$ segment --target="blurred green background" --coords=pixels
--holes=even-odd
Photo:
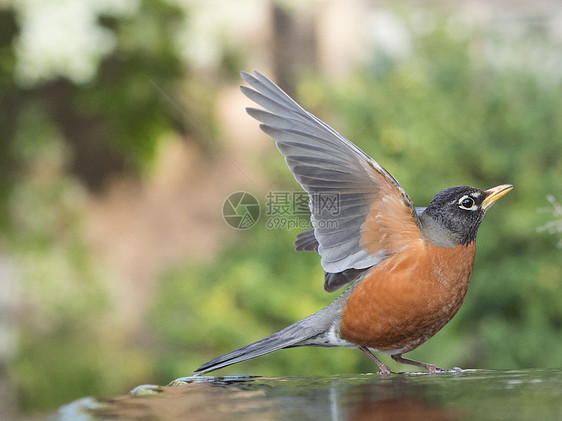
[[[240,70],[258,69],[275,80],[304,106],[357,144],[395,176],[419,206],[425,206],[435,193],[451,185],[467,184],[486,188],[509,182],[516,188],[488,213],[479,233],[476,267],[464,306],[452,322],[409,357],[448,367],[503,369],[562,366],[560,343],[562,324],[562,121],[562,10],[558,3],[489,5],[485,2],[405,2],[390,8],[378,3],[331,1],[135,1],[8,1],[0,2],[0,403],[0,418],[33,418],[81,396],[120,394],[143,382],[162,384],[189,374],[203,362],[265,336],[325,306],[338,295],[325,293],[318,255],[294,252],[292,243],[299,230],[267,229],[267,214],[251,229],[236,232],[222,220],[222,203],[232,191],[249,191],[265,204],[267,191],[299,191],[280,154],[243,109],[250,104],[238,90]],[[290,349],[222,370],[216,374],[307,375],[374,371],[373,365],[356,349]],[[383,357],[392,369],[406,369]]]

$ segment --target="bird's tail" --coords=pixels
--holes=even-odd
[[[287,328],[273,334],[265,338],[225,354],[203,364],[194,371],[198,374],[203,374],[209,372],[264,355],[285,348],[299,346],[299,343],[309,338],[301,336],[290,335],[285,331],[295,325],[292,325]]]
[[[335,320],[339,317],[346,298],[349,294],[347,290],[328,306],[306,318],[295,323],[265,338],[225,354],[203,364],[195,370],[195,374],[203,374],[241,362],[274,352],[281,349],[293,347],[306,346],[335,346],[327,338],[327,333]]]

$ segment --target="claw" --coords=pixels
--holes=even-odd
[[[395,374],[387,367],[384,368],[386,369],[382,369],[378,371],[377,370],[377,374],[384,377],[390,376],[391,374]]]
[[[423,365],[424,369],[425,367],[429,373],[433,373],[446,372],[447,370],[441,368],[435,365],[431,364],[420,363],[425,365]]]

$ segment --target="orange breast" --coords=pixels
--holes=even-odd
[[[436,247],[420,239],[375,267],[357,286],[349,297],[343,310],[340,331],[342,338],[359,345],[370,347],[378,351],[404,353],[410,351],[420,345],[436,333],[456,314],[464,299],[473,270],[475,250],[475,241],[468,245],[451,248]]]

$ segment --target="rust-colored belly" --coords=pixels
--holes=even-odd
[[[413,350],[439,331],[456,313],[463,302],[473,270],[475,250],[475,243],[453,248],[436,247],[422,240],[389,258],[373,269],[351,294],[342,313],[340,332],[341,337],[353,343],[370,347],[381,352],[404,353]]]

